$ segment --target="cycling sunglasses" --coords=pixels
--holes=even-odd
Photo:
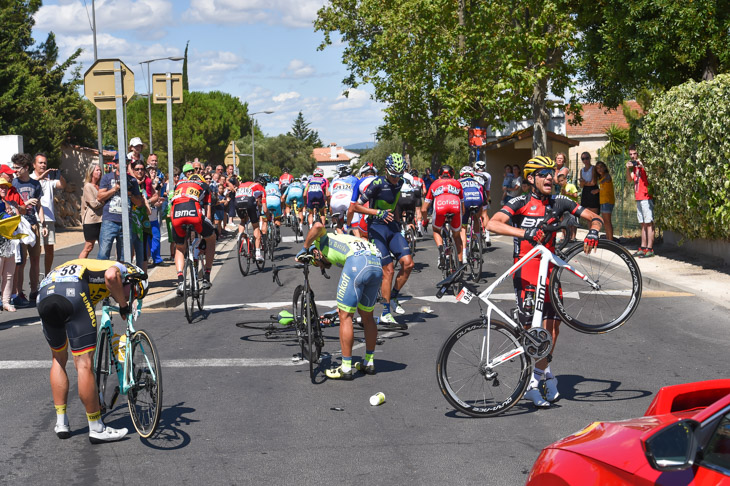
[[[541,178],[545,178],[549,176],[554,176],[555,174],[555,170],[553,169],[542,169],[540,170],[535,172],[535,175],[541,177]]]

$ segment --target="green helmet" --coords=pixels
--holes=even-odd
[[[393,176],[401,176],[406,168],[405,162],[401,154],[397,153],[392,153],[386,158],[386,162],[385,164],[387,173]]]
[[[185,173],[190,171],[194,171],[194,168],[192,164],[190,163],[185,163],[182,169],[182,173],[185,174]]]

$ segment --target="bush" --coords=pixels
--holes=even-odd
[[[639,132],[641,137],[639,153],[645,163],[652,192],[654,196],[657,221],[662,229],[676,231],[689,238],[720,239],[730,239],[730,140],[728,133],[730,121],[730,75],[725,74],[707,82],[689,82],[673,88],[654,99],[651,110],[644,118]]]

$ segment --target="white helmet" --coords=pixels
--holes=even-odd
[[[465,166],[461,168],[460,173],[460,177],[469,177],[473,176],[473,170],[471,166]]]
[[[486,162],[482,161],[477,161],[474,165],[475,170],[480,171],[484,171],[486,168]]]

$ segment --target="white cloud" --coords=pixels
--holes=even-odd
[[[370,94],[365,91],[357,89],[349,89],[348,96],[340,95],[330,109],[336,111],[361,109],[371,101]]]
[[[283,103],[291,99],[296,99],[300,98],[300,94],[292,91],[293,92],[282,93],[278,95],[273,97],[272,100],[277,103]]]
[[[164,27],[170,25],[173,16],[172,3],[168,0],[100,0],[95,2],[96,20],[98,32],[115,32],[125,30],[134,30],[149,33],[148,38],[159,38],[160,32],[164,32]],[[86,8],[83,1],[74,0],[55,5],[43,5],[35,15],[36,28],[46,31],[52,31],[57,34],[77,34],[91,31],[91,2],[86,2]]]
[[[183,14],[183,18],[190,22],[203,22],[217,24],[236,24],[240,23],[255,24],[262,23],[283,25],[291,27],[311,27],[317,12],[324,4],[325,0],[191,0],[189,9]]]
[[[282,74],[282,77],[289,78],[303,78],[310,77],[314,75],[316,71],[312,65],[308,64],[301,60],[297,59],[292,59],[286,69]]]

